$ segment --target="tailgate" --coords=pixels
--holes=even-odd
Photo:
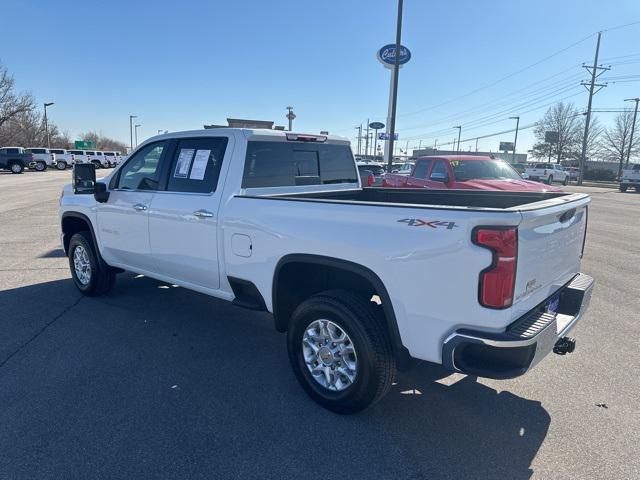
[[[591,199],[587,195],[576,194],[549,202],[542,202],[537,209],[534,203],[531,208],[522,210],[522,220],[518,228],[518,250],[514,306],[517,314],[530,310],[550,296],[579,273],[587,222],[587,206]]]

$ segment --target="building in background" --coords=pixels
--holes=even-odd
[[[514,158],[513,153],[497,152],[468,151],[442,150],[431,148],[425,148],[423,149],[419,149],[413,150],[413,157],[433,156],[442,155],[461,155],[484,156],[495,156],[496,158],[500,158],[510,163],[526,163],[528,155],[525,153],[516,153]]]

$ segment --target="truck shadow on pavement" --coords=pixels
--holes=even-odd
[[[539,402],[497,391],[467,376],[449,385],[437,382],[448,374],[438,367],[424,364],[400,375],[390,394],[377,405],[358,415],[338,416],[319,407],[307,397],[289,369],[284,336],[274,331],[270,315],[239,309],[228,303],[139,276],[122,274],[112,294],[99,298],[81,297],[70,280],[59,280],[0,292],[0,426],[0,463],[7,478],[67,477],[90,478],[395,478],[530,478],[530,466],[547,433],[551,418]]]

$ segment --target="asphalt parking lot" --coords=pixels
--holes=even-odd
[[[573,333],[578,342],[576,353],[562,357],[552,355],[524,377],[508,381],[478,380],[460,375],[449,376],[440,369],[426,364],[400,376],[390,395],[374,407],[356,416],[339,416],[317,407],[298,385],[288,365],[284,336],[275,332],[268,315],[235,308],[228,303],[132,274],[120,274],[115,290],[103,298],[82,297],[72,283],[60,244],[57,211],[60,188],[70,177],[70,171],[16,174],[0,173],[0,478],[503,478],[640,478],[638,447],[640,392],[638,340],[640,333],[640,194],[620,193],[613,189],[569,187],[593,194],[583,271],[597,279],[590,310]]]

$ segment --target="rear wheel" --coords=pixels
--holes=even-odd
[[[45,170],[46,170],[47,167],[45,162],[39,161],[35,163],[35,170],[41,172]]]
[[[549,185],[551,185],[553,182],[553,177],[551,174],[548,178],[547,183]]]
[[[56,164],[56,168],[59,170],[65,170],[67,167],[67,163],[64,161],[58,161]]]
[[[564,179],[562,184],[565,186],[567,186],[569,182],[569,179],[567,175]]]
[[[100,169],[101,167],[101,165],[99,161],[93,161],[90,163],[94,164],[96,169]]]
[[[624,192],[623,193],[627,191],[627,186],[621,184],[619,187],[620,192]]]
[[[77,288],[84,294],[90,296],[96,296],[105,294],[112,289],[115,283],[115,271],[108,266],[100,257],[96,252],[90,233],[86,231],[82,231],[73,235],[70,241],[68,253],[69,263],[72,277]]]
[[[292,315],[289,327],[287,342],[290,363],[299,382],[312,399],[329,410],[342,414],[349,414],[363,410],[383,397],[388,391],[395,375],[396,367],[384,320],[374,304],[347,291],[335,290],[317,294],[300,304]]]
[[[24,167],[22,163],[18,162],[12,162],[9,167],[11,172],[14,174],[19,174],[23,173],[24,169]]]

